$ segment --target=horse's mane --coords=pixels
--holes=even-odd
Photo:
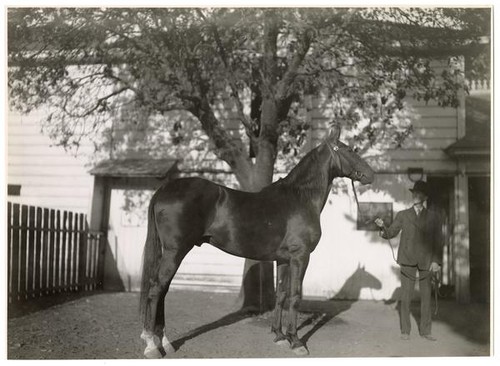
[[[318,153],[318,147],[308,152],[290,172],[287,176],[274,183],[273,187],[280,188],[288,191],[295,196],[299,196],[310,199],[317,195],[318,192],[325,189],[325,182],[329,182],[330,178],[330,173],[324,166],[325,162],[323,157]]]

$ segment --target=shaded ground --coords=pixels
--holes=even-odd
[[[443,356],[472,356],[489,355],[489,305],[484,304],[458,305],[451,301],[441,301],[433,325],[433,334],[438,338],[438,342],[425,341],[418,337],[414,319],[411,341],[399,340],[399,318],[394,304],[372,301],[305,301],[299,320],[299,336],[306,341],[312,357]],[[81,297],[75,296],[67,298],[65,303],[53,305],[47,300],[39,306],[28,306],[8,314],[14,317],[8,320],[8,359],[134,359],[143,358],[143,344],[139,337],[141,329],[138,313],[138,293],[98,293],[93,295]],[[256,316],[234,313],[235,294],[210,293],[175,290],[169,293],[166,301],[169,338],[178,352],[165,357],[171,358],[276,357],[297,357],[287,348],[274,345],[270,331],[271,313]]]

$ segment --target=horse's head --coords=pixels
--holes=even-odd
[[[369,272],[365,270],[365,265],[362,266],[358,263],[357,269],[347,279],[344,284],[339,291],[335,296],[334,299],[341,299],[358,300],[360,297],[362,289],[366,288],[370,289],[379,290],[382,288],[382,284],[380,280]]]
[[[354,181],[358,181],[362,184],[371,184],[374,180],[374,173],[370,166],[350,147],[339,140],[341,130],[340,127],[334,127],[324,142],[330,152],[337,171],[340,177],[347,177]]]
[[[367,288],[374,289],[378,290],[382,288],[382,284],[380,280],[376,277],[366,270],[364,265],[362,266],[358,263],[357,270],[353,273],[352,278],[358,284],[360,288]]]

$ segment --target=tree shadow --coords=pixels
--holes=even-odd
[[[256,315],[257,313],[243,310],[241,310],[229,314],[213,322],[203,325],[188,332],[180,338],[172,342],[171,343],[175,350],[176,351],[187,341],[205,333],[209,332],[218,328],[227,326],[238,322],[242,320]]]
[[[309,339],[320,329],[341,313],[350,309],[353,303],[358,301],[361,293],[361,289],[365,288],[376,289],[381,289],[382,285],[381,281],[367,271],[363,267],[359,266],[355,271],[345,282],[338,293],[333,297],[325,301],[302,300],[299,308],[302,313],[314,313],[298,326],[298,330],[313,324],[313,327],[305,334],[300,339],[305,345]]]
[[[479,344],[490,344],[491,340],[491,336],[490,329],[491,325],[490,316],[490,304],[484,303],[480,303],[460,304],[453,300],[445,300],[439,302],[439,309],[436,315],[433,314],[433,322],[441,322],[447,325],[456,333],[470,341]]]

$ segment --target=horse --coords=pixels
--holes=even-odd
[[[260,261],[275,261],[277,265],[277,278],[276,301],[271,329],[275,336],[274,342],[278,344],[288,344],[297,355],[305,355],[309,352],[297,335],[298,307],[302,291],[302,283],[311,254],[317,245],[321,236],[320,215],[336,177],[347,177],[364,185],[374,182],[374,172],[366,162],[351,148],[339,140],[341,129],[335,125],[327,137],[315,148],[308,152],[290,172],[287,176],[254,193],[235,190],[198,177],[186,177],[167,182],[155,192],[149,204],[147,236],[143,256],[140,304],[143,326],[141,337],[146,343],[144,354],[146,358],[162,358],[161,347],[165,353],[175,351],[166,335],[164,312],[164,300],[172,280],[183,259],[193,247],[208,243],[232,255]],[[282,330],[282,312],[287,297],[289,301],[288,321],[285,335]]]

